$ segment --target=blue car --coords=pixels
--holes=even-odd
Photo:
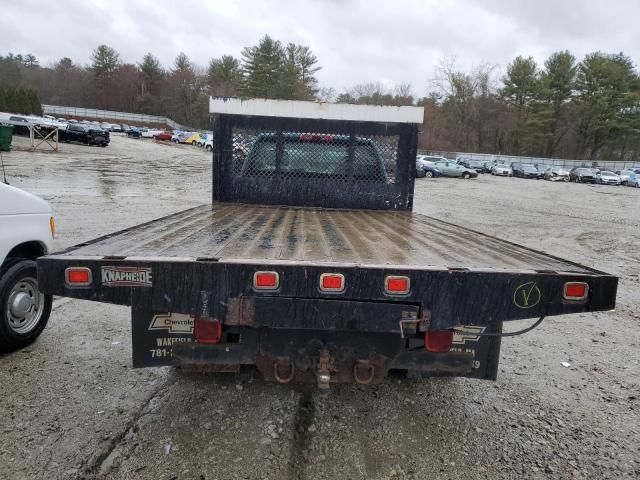
[[[430,178],[438,177],[443,174],[430,162],[418,160],[416,162],[416,177],[421,178],[425,177]]]
[[[132,138],[140,139],[142,135],[142,133],[139,129],[135,128],[130,128],[126,133],[127,137]]]

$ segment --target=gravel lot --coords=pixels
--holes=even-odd
[[[168,368],[131,369],[129,308],[64,299],[56,300],[49,325],[34,346],[0,358],[0,478],[214,479],[221,478],[256,479],[377,479],[638,478],[640,474],[640,310],[640,190],[623,187],[565,184],[482,175],[478,180],[417,180],[415,210],[576,261],[621,276],[616,312],[550,318],[530,334],[503,340],[500,373],[496,382],[449,379],[410,381],[393,378],[375,387],[339,386],[324,400],[311,392],[263,383],[249,371],[234,375],[205,375]],[[58,233],[57,246],[61,248],[210,201],[210,156],[196,148],[161,144],[115,136],[107,149],[63,144],[59,153],[15,151],[3,154],[9,182],[50,200],[56,211]],[[505,328],[515,330],[530,322],[513,322]],[[16,139],[18,149],[26,145],[25,139]]]

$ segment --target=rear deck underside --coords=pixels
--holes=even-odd
[[[276,261],[400,266],[421,268],[514,270],[594,273],[587,268],[426,216],[409,212],[354,210],[335,210],[314,208],[278,207],[225,203],[215,203],[194,208],[71,248],[61,254],[79,257],[119,257],[206,258],[221,261],[271,262]]]

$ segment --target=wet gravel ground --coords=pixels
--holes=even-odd
[[[250,371],[234,375],[192,373],[170,368],[131,370],[129,308],[57,298],[48,328],[32,347],[0,358],[0,479],[62,478],[151,479],[370,479],[638,478],[640,474],[640,262],[640,191],[624,187],[566,184],[483,176],[476,180],[417,180],[415,210],[576,261],[621,276],[617,311],[550,318],[530,334],[503,340],[499,377],[496,382],[456,379],[408,380],[393,378],[375,387],[338,386],[324,400],[312,392],[264,383]],[[57,247],[61,248],[209,201],[210,195],[210,156],[196,148],[115,137],[108,148],[62,145],[59,153],[30,153],[19,150],[3,154],[9,182],[50,200],[56,211],[58,231]],[[521,329],[529,322],[512,322],[507,329]],[[18,149],[26,145],[25,139],[16,139]]]

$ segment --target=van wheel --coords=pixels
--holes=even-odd
[[[13,351],[25,347],[37,339],[47,324],[52,306],[52,296],[44,294],[38,291],[36,261],[21,259],[10,263],[4,267],[0,276],[0,351]]]
[[[465,172],[462,174],[462,178],[466,180],[470,178],[470,174],[468,172]]]
[[[212,151],[212,146],[207,145],[206,148],[207,151],[210,152]]]

